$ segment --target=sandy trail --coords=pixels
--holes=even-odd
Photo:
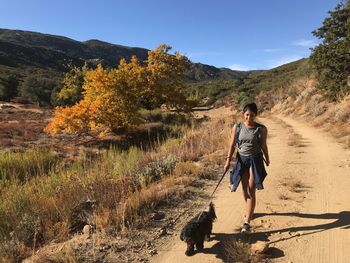
[[[255,219],[251,222],[255,230],[250,236],[251,240],[261,240],[269,242],[273,262],[349,262],[350,234],[350,152],[334,141],[330,136],[300,120],[296,120],[288,117],[277,116],[291,126],[294,131],[302,136],[302,145],[298,147],[288,145],[288,132],[276,119],[264,118],[259,120],[269,128],[268,144],[270,153],[271,165],[267,168],[268,174],[264,184],[265,189],[257,192],[257,203]],[[214,224],[213,232],[214,236],[212,240],[205,243],[203,252],[190,257],[184,255],[186,244],[179,240],[178,235],[159,250],[159,255],[153,258],[153,262],[225,262],[226,258],[223,252],[223,245],[226,239],[237,235],[238,229],[241,225],[244,211],[242,194],[240,189],[235,193],[231,193],[228,188],[228,181],[226,176],[219,189],[214,200],[217,211],[218,219]]]

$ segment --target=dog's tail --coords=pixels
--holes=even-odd
[[[213,202],[210,202],[209,207],[209,212],[208,212],[213,221],[217,218],[215,211],[215,206]]]

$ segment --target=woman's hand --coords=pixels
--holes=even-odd
[[[227,158],[226,161],[224,168],[224,173],[225,173],[229,170],[230,164],[230,158]]]

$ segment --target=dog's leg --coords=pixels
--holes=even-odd
[[[187,256],[191,256],[194,255],[194,243],[190,241],[188,242],[187,243],[187,249],[185,253]]]
[[[198,250],[202,250],[204,247],[204,238],[206,237],[204,237],[199,240],[198,241],[196,244],[197,251]]]
[[[207,233],[205,237],[206,242],[207,241],[210,241],[211,234],[209,233]]]
[[[208,227],[206,234],[206,240],[209,241],[211,236],[212,230],[212,224],[209,224]]]

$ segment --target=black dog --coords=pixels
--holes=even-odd
[[[194,254],[194,245],[196,245],[196,249],[199,250],[203,249],[205,237],[209,239],[211,234],[213,221],[217,218],[215,213],[214,204],[211,202],[209,206],[209,211],[204,211],[200,213],[195,217],[190,220],[184,227],[181,232],[180,239],[187,243],[187,249],[185,253],[188,257]]]

